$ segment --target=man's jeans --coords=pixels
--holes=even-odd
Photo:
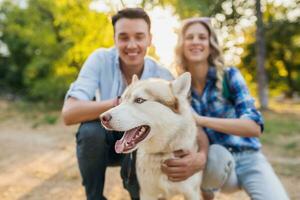
[[[82,123],[80,126],[77,135],[76,133],[77,153],[77,157],[80,171],[85,189],[87,200],[103,200],[107,199],[103,195],[103,191],[105,180],[105,171],[108,166],[116,166],[121,165],[124,155],[115,153],[114,146],[116,141],[122,137],[124,133],[118,132],[114,132],[105,130],[102,126],[99,120]]]
[[[284,188],[269,163],[260,151],[247,151],[236,153],[230,153],[225,147],[218,145],[211,145],[209,149],[208,160],[206,168],[203,175],[202,190],[207,191],[216,191],[220,190],[224,192],[233,192],[242,187],[248,194],[252,200],[288,200],[289,198]]]

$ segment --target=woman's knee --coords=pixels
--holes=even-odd
[[[222,146],[217,144],[214,144],[209,147],[208,156],[206,167],[203,174],[203,179],[202,188],[205,189],[211,189],[218,190],[222,188],[227,181],[231,175],[233,172],[234,174],[235,163],[234,159],[232,155],[226,148]]]

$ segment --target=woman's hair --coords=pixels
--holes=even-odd
[[[177,44],[175,48],[175,61],[174,65],[178,75],[179,75],[187,71],[188,71],[187,64],[187,62],[183,53],[183,49],[184,35],[188,27],[196,23],[202,24],[208,31],[209,32],[209,36],[210,54],[208,58],[209,67],[214,67],[216,68],[216,72],[217,78],[216,86],[221,93],[222,93],[222,86],[224,71],[224,61],[222,51],[219,45],[219,44],[216,33],[212,27],[210,22],[210,18],[204,17],[198,17],[196,18],[190,18],[183,21],[178,33],[178,40]]]

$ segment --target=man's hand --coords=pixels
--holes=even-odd
[[[206,162],[206,154],[203,152],[191,152],[187,150],[179,150],[174,152],[174,154],[176,158],[166,160],[163,164],[162,162],[161,168],[162,172],[166,174],[167,175],[169,180],[176,182],[182,181],[185,180],[197,172],[204,169]]]
[[[114,107],[118,106],[121,102],[121,96],[117,96],[113,101],[113,107]]]

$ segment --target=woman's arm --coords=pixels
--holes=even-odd
[[[194,115],[197,125],[215,130],[215,131],[244,137],[258,137],[262,134],[261,128],[257,123],[252,120],[248,119],[240,119],[242,118],[236,119],[231,119],[225,118],[227,119],[221,118],[207,117],[196,115]]]
[[[230,98],[236,114],[236,118],[227,118],[209,117],[201,116],[197,114],[194,115],[196,121],[198,125],[209,128],[222,133],[245,137],[258,137],[261,135],[263,128],[263,120],[261,115],[256,109],[254,104],[254,100],[250,94],[248,88],[244,79],[242,75],[238,69],[234,68],[229,68],[227,73],[226,80],[228,84],[230,94]]]

